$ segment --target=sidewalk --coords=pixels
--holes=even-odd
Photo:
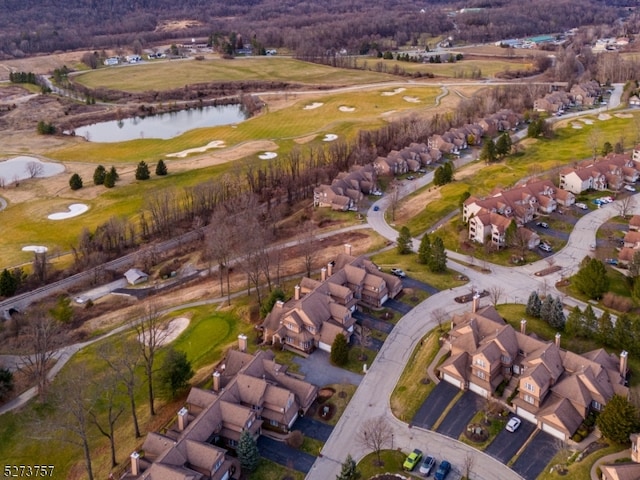
[[[440,381],[440,380],[435,372],[435,370],[439,364],[442,357],[449,353],[449,348],[445,345],[443,345],[438,352],[433,360],[427,368],[427,372],[430,379],[437,385]]]
[[[615,463],[616,460],[622,458],[630,458],[630,453],[628,449],[624,449],[626,450],[619,452],[602,457],[593,464],[590,472],[590,476],[591,480],[601,480],[597,473],[599,466],[603,464],[608,464]]]

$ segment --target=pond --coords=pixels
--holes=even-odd
[[[117,120],[102,122],[81,127],[75,129],[75,135],[81,136],[91,142],[112,143],[144,138],[170,139],[178,136],[192,129],[234,124],[242,122],[248,117],[241,105],[236,105],[211,106],[143,117],[135,117]],[[65,134],[73,133],[65,130]]]
[[[40,178],[49,177],[64,172],[65,168],[62,164],[47,162],[43,162],[36,158],[27,156],[18,156],[5,161],[0,161],[0,185],[6,185],[30,178]]]

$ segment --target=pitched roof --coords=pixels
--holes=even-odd
[[[638,480],[640,477],[640,464],[636,463],[626,463],[628,464],[599,465],[603,475],[603,480]]]
[[[583,421],[583,417],[574,407],[569,400],[562,398],[553,398],[545,407],[538,412],[537,416],[541,421],[561,430],[568,435],[572,435],[577,429]]]

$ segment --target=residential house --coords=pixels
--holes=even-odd
[[[322,268],[320,281],[304,277],[294,290],[294,298],[286,302],[278,301],[262,323],[263,342],[273,344],[279,343],[296,351],[310,353],[317,348],[330,352],[336,336],[342,333],[349,342],[354,330],[355,318],[351,315],[358,305],[377,308],[383,305],[387,299],[396,297],[402,289],[402,283],[400,279],[392,275],[382,272],[369,260],[364,257],[353,257],[350,252],[351,247],[346,245],[346,253],[338,255],[335,261]]]
[[[628,103],[630,107],[636,107],[640,106],[640,99],[637,95],[633,95],[629,98]]]
[[[126,271],[124,275],[127,281],[131,285],[137,285],[146,282],[148,279],[148,274],[136,268],[132,268]]]
[[[448,339],[451,355],[439,368],[441,378],[462,389],[468,389],[484,397],[491,397],[499,384],[506,381],[513,392],[517,384],[519,394],[512,400],[517,415],[556,437],[565,440],[569,439],[591,411],[599,412],[615,394],[627,396],[628,392],[625,382],[628,371],[627,364],[627,352],[622,352],[619,358],[600,349],[580,355],[560,348],[560,334],[556,335],[555,342],[544,341],[526,334],[526,319],[521,322],[520,331],[515,330],[502,319],[492,306],[479,308],[479,299],[475,297],[472,311],[452,317],[452,324]]]
[[[559,185],[561,189],[565,189],[576,195],[588,190],[595,190],[602,191],[607,188],[607,181],[606,176],[597,169],[593,168],[579,168],[567,167],[560,170],[560,181]]]
[[[629,229],[633,231],[640,231],[640,215],[634,215],[630,218],[629,223]]]
[[[630,435],[631,444],[630,453],[631,462],[617,463],[609,465],[599,465],[602,475],[602,480],[638,480],[640,477],[640,434],[635,433]]]
[[[346,211],[353,207],[353,200],[347,196],[340,193],[330,185],[320,185],[314,188],[314,201],[313,203],[314,207],[328,207],[333,210]]]
[[[640,249],[640,231],[632,231],[626,233],[623,240],[623,247],[627,248],[636,249]]]
[[[597,101],[601,94],[601,87],[597,81],[592,80],[592,81],[585,82],[572,86],[569,93],[576,105],[580,105],[593,106]]]
[[[351,210],[355,210],[360,201],[368,194],[377,189],[377,176],[376,171],[373,165],[357,166],[351,172],[340,172],[330,185],[323,184],[314,188],[314,207],[326,207],[341,211]]]
[[[227,480],[241,477],[240,463],[236,457],[229,455],[228,450],[236,448],[242,431],[248,431],[256,438],[268,429],[281,433],[288,432],[299,415],[306,413],[317,394],[317,387],[288,374],[287,367],[274,362],[274,354],[269,351],[259,351],[254,356],[244,352],[247,344],[247,336],[239,335],[239,350],[230,350],[220,370],[214,371],[212,390],[207,390],[194,387],[190,392],[183,407],[177,413],[177,419],[162,432],[150,432],[139,450],[130,455],[130,470],[121,478],[125,479],[174,480]]]

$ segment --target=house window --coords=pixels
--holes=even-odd
[[[511,361],[511,360],[510,356],[504,355],[500,357],[502,358],[501,359],[502,363],[510,363]]]
[[[526,394],[524,396],[525,403],[526,402],[530,404],[534,404],[535,402],[535,400],[533,396]]]
[[[485,372],[479,370],[475,372],[476,376],[482,379],[485,379],[486,377]]]
[[[232,439],[228,439],[227,443],[230,447],[234,447],[237,446],[237,441],[236,441]]]
[[[275,426],[279,426],[279,424],[277,420],[275,420],[271,419],[269,423],[271,424],[269,425]]]
[[[476,358],[478,359],[475,359],[474,363],[479,366],[483,368],[485,367],[485,363],[483,359],[479,358]]]
[[[526,390],[533,392],[535,391],[535,389],[534,385],[527,382],[526,381],[524,385]]]
[[[216,463],[213,470],[215,472],[222,466],[224,459],[225,458],[220,458]]]
[[[594,400],[592,402],[592,406],[594,410],[600,411],[602,408],[602,404]]]
[[[248,429],[250,429],[253,423],[253,419],[249,419],[247,422],[246,427]]]

